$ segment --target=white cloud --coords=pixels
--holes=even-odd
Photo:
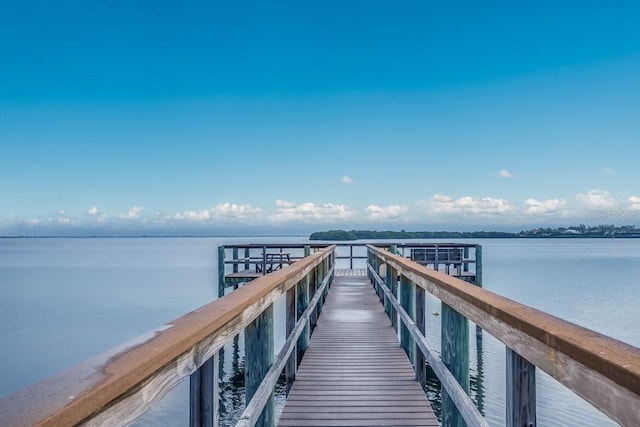
[[[408,207],[404,205],[398,205],[380,206],[371,204],[367,208],[367,217],[372,220],[386,220],[397,219],[403,217],[408,211]]]
[[[615,199],[611,196],[609,192],[605,190],[594,189],[585,194],[580,194],[576,195],[577,200],[581,202],[584,205],[590,208],[597,208],[601,209],[608,208],[614,208],[617,204]]]
[[[216,204],[214,208],[207,210],[185,210],[174,215],[172,219],[180,221],[192,221],[196,222],[211,221],[246,221],[249,219],[259,217],[261,213],[261,209],[247,204],[237,204],[226,202]]]
[[[135,206],[131,208],[130,208],[127,213],[123,215],[119,215],[120,220],[121,219],[134,219],[139,218],[141,213],[144,211],[144,207]]]
[[[630,204],[629,209],[640,210],[640,196],[630,196],[627,200],[628,203]]]
[[[102,223],[106,222],[107,216],[103,213],[95,206],[88,208],[87,213],[90,217],[91,221],[96,221]]]
[[[429,213],[440,215],[444,214],[471,215],[489,216],[507,214],[514,212],[516,208],[514,204],[504,199],[488,197],[478,198],[469,196],[465,196],[457,199],[441,194],[435,194],[427,203],[423,202],[426,206]]]
[[[260,208],[254,207],[248,204],[236,204],[227,202],[216,204],[216,206],[210,211],[212,217],[223,217],[227,218],[236,219],[254,216],[258,215],[262,212]]]
[[[276,212],[268,217],[270,221],[279,222],[325,222],[329,223],[334,222],[341,222],[347,220],[353,219],[358,216],[355,211],[344,205],[329,203],[320,204],[309,202],[296,205],[290,202],[278,199],[276,202]]]
[[[209,210],[201,210],[197,211],[185,210],[174,215],[173,219],[180,221],[194,221],[198,222],[203,221],[208,221],[212,218]]]
[[[345,175],[340,178],[340,182],[344,184],[354,184],[355,182],[353,179],[348,176]]]
[[[503,170],[500,170],[498,175],[499,175],[500,178],[512,178],[512,173],[505,169],[501,169]]]
[[[525,208],[523,213],[532,215],[536,215],[555,214],[562,213],[567,204],[564,199],[556,199],[558,198],[543,200],[539,200],[530,198],[525,201]]]

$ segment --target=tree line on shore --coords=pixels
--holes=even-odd
[[[573,227],[537,228],[516,233],[495,231],[475,231],[467,232],[445,231],[410,231],[402,230],[398,231],[354,230],[332,230],[315,232],[310,235],[310,240],[341,241],[389,239],[473,239],[496,238],[538,238],[561,237],[565,238],[594,237],[640,238],[640,230],[631,225],[617,227],[613,225],[602,225],[589,227],[583,224]]]

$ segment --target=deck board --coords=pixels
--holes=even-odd
[[[439,426],[438,422],[419,384],[414,378],[414,372],[378,299],[363,270],[359,276],[338,269],[328,298],[311,339],[309,347],[302,361],[278,424],[280,426],[316,427],[325,426]]]

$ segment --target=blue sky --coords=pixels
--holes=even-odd
[[[427,1],[275,2],[59,2],[43,1],[0,4],[0,235],[159,233],[303,233],[326,228],[431,229],[518,229],[547,224],[610,223],[637,224],[640,215],[640,7],[637,2],[431,2]]]

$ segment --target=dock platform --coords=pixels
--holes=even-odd
[[[364,269],[356,270],[336,270],[336,276],[304,357],[297,372],[278,425],[303,427],[320,426],[439,426],[438,421],[420,385],[415,379],[415,374],[379,299],[367,278]]]

